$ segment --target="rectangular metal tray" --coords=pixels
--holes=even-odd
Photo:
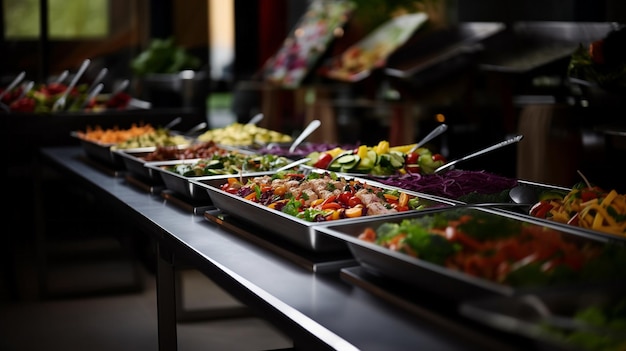
[[[609,337],[622,345],[626,345],[626,325],[622,323],[620,329],[615,322],[610,329],[605,325],[598,325],[591,327],[580,323],[584,320],[578,314],[586,310],[592,309],[609,320],[618,318],[622,320],[626,319],[626,284],[592,284],[574,288],[558,289],[530,292],[510,297],[495,297],[464,302],[458,309],[461,314],[471,319],[497,330],[527,338],[535,342],[544,349],[573,350],[591,350],[577,342],[573,335],[583,336],[587,340],[597,337]],[[616,315],[604,314],[610,310]],[[615,312],[618,308],[622,308],[619,312]],[[564,335],[572,339],[565,338],[560,335]]]
[[[153,168],[144,166],[147,162],[152,162],[173,161],[193,158],[197,159],[199,154],[206,155],[209,147],[213,150],[233,151],[252,154],[253,153],[246,150],[242,150],[226,146],[211,145],[204,147],[205,143],[194,143],[187,145],[181,145],[176,148],[180,151],[188,151],[188,154],[182,156],[160,161],[146,161],[145,157],[157,150],[157,147],[149,147],[113,150],[113,152],[120,156],[125,166],[125,169],[140,180],[149,182],[151,184],[163,184],[163,179],[160,173]]]
[[[164,167],[182,164],[193,164],[203,159],[195,158],[193,159],[147,162],[144,163],[144,167],[148,168],[155,176],[159,174],[166,188],[190,200],[199,200],[205,202],[210,203],[211,198],[204,187],[191,181],[195,179],[209,180],[213,179],[218,181],[223,182],[230,177],[237,176],[233,174],[201,176],[194,177],[186,176],[168,170]],[[272,174],[273,172],[270,171],[266,172],[244,172],[243,175],[250,175],[255,176],[259,175]]]
[[[225,179],[203,179],[199,178],[191,181],[204,189],[211,197],[214,206],[227,213],[243,220],[265,228],[270,228],[273,233],[305,249],[317,252],[329,252],[337,250],[346,250],[346,244],[343,240],[322,234],[314,229],[315,227],[323,225],[323,222],[309,222],[234,195],[220,189],[220,185],[225,183]],[[451,206],[447,201],[432,198],[427,195],[407,191],[407,193],[418,196],[425,205],[434,207]],[[340,223],[350,223],[359,222],[363,218],[347,218],[330,221]],[[368,216],[376,218],[390,218],[397,214],[385,214],[387,215]],[[241,178],[244,182],[253,175]],[[369,180],[359,179],[362,183]],[[358,179],[347,177],[345,179]],[[380,188],[386,188],[382,184]]]
[[[407,288],[418,289],[425,289],[451,300],[461,301],[489,296],[511,296],[519,293],[530,287],[516,287],[477,277],[430,262],[359,239],[358,236],[368,227],[376,229],[384,223],[400,223],[403,219],[417,218],[439,212],[454,211],[466,211],[470,214],[477,211],[495,219],[516,222],[526,225],[543,227],[560,232],[569,240],[578,242],[590,240],[599,245],[605,245],[609,242],[595,235],[589,236],[573,228],[565,228],[498,210],[473,207],[469,205],[458,205],[453,208],[443,208],[421,213],[408,213],[388,218],[371,218],[356,222],[344,223],[332,223],[314,228],[319,232],[346,241],[353,254],[361,266],[367,271],[373,274],[387,277],[407,285]]]
[[[145,167],[145,163],[147,163],[144,158],[147,155],[155,151],[157,147],[148,147],[144,148],[116,150],[112,151],[117,154],[121,159],[126,170],[131,174],[141,180],[149,182],[151,184],[163,184],[163,180],[159,172],[157,172],[152,168]]]
[[[197,162],[202,159],[189,159],[185,160],[158,161],[154,162],[145,162],[144,167],[148,169],[155,177],[159,175],[166,188],[190,200],[196,200],[205,201],[210,204],[211,202],[211,198],[204,188],[199,186],[195,183],[190,181],[193,177],[188,177],[165,169],[165,167],[181,164],[192,164]],[[222,181],[234,175],[220,175],[218,176],[213,176],[197,177],[200,178],[218,179]]]
[[[120,156],[112,151],[112,147],[115,143],[100,143],[85,139],[79,136],[78,132],[71,132],[71,136],[79,140],[80,143],[87,156],[94,160],[102,163],[106,166],[117,170],[124,169],[124,163]]]

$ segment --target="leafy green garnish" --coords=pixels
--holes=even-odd
[[[284,213],[289,214],[287,215],[297,216],[299,212],[299,208],[303,205],[302,204],[301,202],[296,200],[292,197],[283,207],[281,211]]]

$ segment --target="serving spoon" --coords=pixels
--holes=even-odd
[[[456,160],[450,161],[439,167],[433,172],[436,174],[451,168],[458,163],[475,157],[486,153],[503,147],[511,144],[519,142],[523,137],[523,135],[518,135],[514,137],[485,148],[465,156]]]
[[[535,190],[527,186],[523,185],[518,185],[510,189],[509,194],[510,198],[516,203],[521,204],[534,204],[538,202],[538,196]]]

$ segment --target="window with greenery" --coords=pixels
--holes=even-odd
[[[90,38],[101,38],[109,35],[109,0],[48,0],[48,10],[49,38],[55,40]],[[40,22],[40,0],[2,0],[5,26],[4,31],[5,39],[37,39],[41,33]]]

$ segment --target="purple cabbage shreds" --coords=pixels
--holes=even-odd
[[[238,190],[237,195],[241,197],[245,197],[255,191],[250,187],[243,187]]]
[[[380,180],[381,183],[401,188],[447,198],[456,199],[464,195],[474,192],[482,194],[494,194],[511,188],[517,185],[517,180],[484,171],[467,171],[455,169],[441,174],[408,174],[397,177],[389,178]]]
[[[342,145],[334,143],[303,143],[296,148],[293,153],[290,153],[289,150],[290,145],[273,145],[268,148],[260,150],[264,153],[291,158],[302,157],[306,156],[313,152],[322,152],[326,151],[331,150],[337,147],[340,147],[345,150],[356,149],[360,145]]]

